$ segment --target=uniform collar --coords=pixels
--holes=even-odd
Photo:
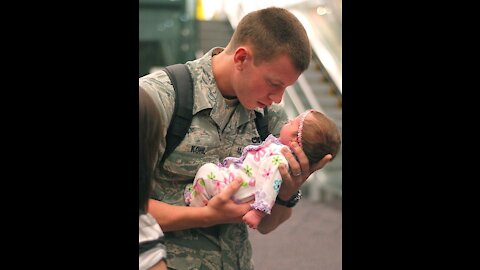
[[[243,110],[239,111],[240,115],[238,126],[240,126],[255,119],[256,117],[256,116],[255,112],[259,112],[260,114],[264,115],[264,113],[263,109],[255,108],[257,109],[251,110],[246,110],[243,106],[239,106]]]
[[[218,96],[222,97],[216,83],[215,79],[213,75],[212,64],[212,59],[213,53],[217,54],[224,49],[220,47],[214,47],[202,57],[196,60],[187,62],[187,66],[189,67],[193,77],[195,91],[193,113],[194,115],[200,111],[207,109],[211,109],[218,105],[217,104]]]
[[[199,112],[205,109],[212,109],[211,116],[220,128],[225,128],[222,124],[225,118],[225,114],[222,113],[225,109],[227,105],[224,98],[221,93],[216,84],[216,81],[213,75],[212,64],[212,60],[213,56],[223,51],[225,49],[221,47],[214,47],[199,59],[192,61],[186,63],[195,79],[194,80],[195,94],[193,112],[194,115]],[[255,114],[252,110],[248,110],[239,104],[234,111],[239,114],[238,127],[250,121],[255,118]],[[260,112],[263,114],[263,109],[254,109]]]

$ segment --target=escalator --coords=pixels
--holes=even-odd
[[[307,70],[303,73],[292,87],[294,89],[287,89],[284,100],[285,109],[290,119],[307,109],[312,108],[319,110],[334,120],[342,136],[342,97],[329,78],[326,72],[321,66],[320,60],[315,56]],[[302,188],[303,193],[312,201],[319,201],[337,208],[341,208],[342,202],[342,146],[339,152],[333,161],[327,164],[323,169],[312,174]]]
[[[306,80],[313,91],[314,96],[317,97],[320,107],[323,112],[334,120],[342,135],[342,97],[332,84],[320,67],[319,60],[313,60],[311,66],[304,74]],[[341,208],[342,188],[342,146],[339,152],[333,161],[326,165],[322,171],[324,174],[321,179],[315,180],[321,182],[317,185],[313,184],[312,188],[317,187],[319,190],[310,189],[310,198],[313,200],[319,200],[323,202],[337,206]]]

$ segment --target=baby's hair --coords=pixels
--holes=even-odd
[[[324,114],[318,111],[312,110],[304,121],[301,141],[303,150],[309,160],[311,166],[323,158],[326,154],[332,154],[332,161],[339,151],[341,142],[340,133],[338,128],[334,121]]]

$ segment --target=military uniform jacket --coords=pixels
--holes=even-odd
[[[224,99],[216,85],[212,70],[212,57],[224,48],[213,48],[201,58],[186,63],[191,73],[194,87],[194,99],[192,123],[187,134],[183,140],[166,160],[162,168],[157,167],[155,173],[155,185],[153,197],[168,204],[185,206],[183,194],[186,185],[193,182],[196,173],[200,166],[208,162],[217,163],[229,156],[240,156],[244,146],[261,143],[260,137],[255,126],[255,111],[245,109],[237,100],[233,101]],[[224,224],[205,228],[191,229],[165,233],[165,242],[167,250],[167,263],[169,268],[178,269],[210,269],[214,270],[223,269],[227,270],[236,269],[253,269],[251,245],[248,239],[248,231],[245,224]],[[171,83],[164,71],[158,71],[139,78],[139,83],[153,99],[159,110],[163,127],[158,160],[161,160],[166,144],[165,136],[173,113],[175,98],[175,92]],[[269,132],[275,136],[279,136],[280,129],[287,121],[287,116],[283,108],[277,104],[273,104],[268,110]],[[262,109],[255,109],[262,113]]]

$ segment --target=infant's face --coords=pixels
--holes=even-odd
[[[288,121],[282,128],[280,132],[280,136],[279,139],[281,143],[290,146],[290,142],[292,141],[296,141],[297,139],[298,130],[300,122],[300,116],[297,116],[297,117],[293,119]]]

